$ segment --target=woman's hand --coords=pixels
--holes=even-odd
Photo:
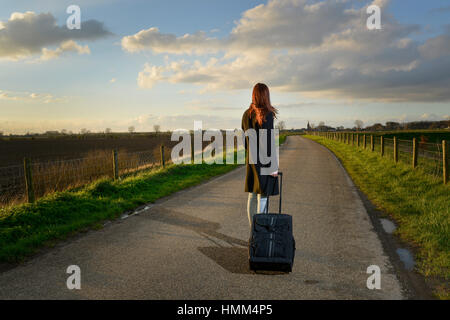
[[[271,172],[271,176],[276,177],[278,176],[278,170],[272,173]]]

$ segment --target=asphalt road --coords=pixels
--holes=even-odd
[[[13,269],[0,273],[0,299],[401,299],[405,297],[398,280],[355,187],[340,164],[331,152],[314,142],[297,136],[289,137],[280,152],[280,168],[284,173],[283,212],[293,215],[294,231],[297,247],[293,272],[289,274],[251,272],[248,268],[247,242],[249,231],[246,209],[247,194],[243,191],[244,167],[159,201],[140,213],[107,225],[101,230],[93,231],[66,242]],[[81,290],[69,290],[66,285],[68,265],[78,265],[81,270]],[[378,265],[381,269],[381,290],[369,290],[365,284],[369,276],[366,272],[369,265]],[[273,197],[270,206],[272,213],[277,211],[277,197]]]

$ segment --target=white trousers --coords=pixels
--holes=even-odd
[[[267,197],[262,197],[261,194],[258,194],[250,192],[249,194],[247,206],[247,210],[249,222],[250,227],[251,227],[253,219],[254,214],[261,213],[265,213],[266,208],[267,204]]]

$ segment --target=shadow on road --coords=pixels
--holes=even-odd
[[[229,272],[233,273],[242,274],[254,274],[249,268],[248,259],[248,248],[238,247],[226,247],[212,246],[210,247],[199,247],[198,250],[203,254],[209,258],[214,261],[223,268]]]
[[[205,247],[199,247],[198,250],[203,254],[231,273],[248,274],[255,274],[249,269],[248,260],[248,242],[243,240],[226,235],[217,231],[220,227],[219,223],[209,221],[204,219],[161,207],[153,208],[153,212],[146,217],[164,223],[193,231],[214,244],[213,246]],[[222,246],[218,240],[226,243],[232,247]]]

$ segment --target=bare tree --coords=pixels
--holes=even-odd
[[[155,124],[154,126],[153,124],[153,128],[156,133],[159,133],[161,128],[159,124]]]
[[[87,134],[88,132],[89,131],[85,128],[82,128],[80,131],[81,134]]]
[[[285,123],[284,121],[279,121],[275,127],[276,129],[280,130],[280,131],[285,129],[286,128]]]
[[[135,127],[133,126],[129,126],[128,128],[128,132],[131,134],[135,131]]]
[[[358,130],[362,129],[364,124],[362,120],[355,120],[355,121],[354,123],[357,129]]]
[[[111,128],[106,128],[105,131],[106,134],[110,134],[112,132]]]

